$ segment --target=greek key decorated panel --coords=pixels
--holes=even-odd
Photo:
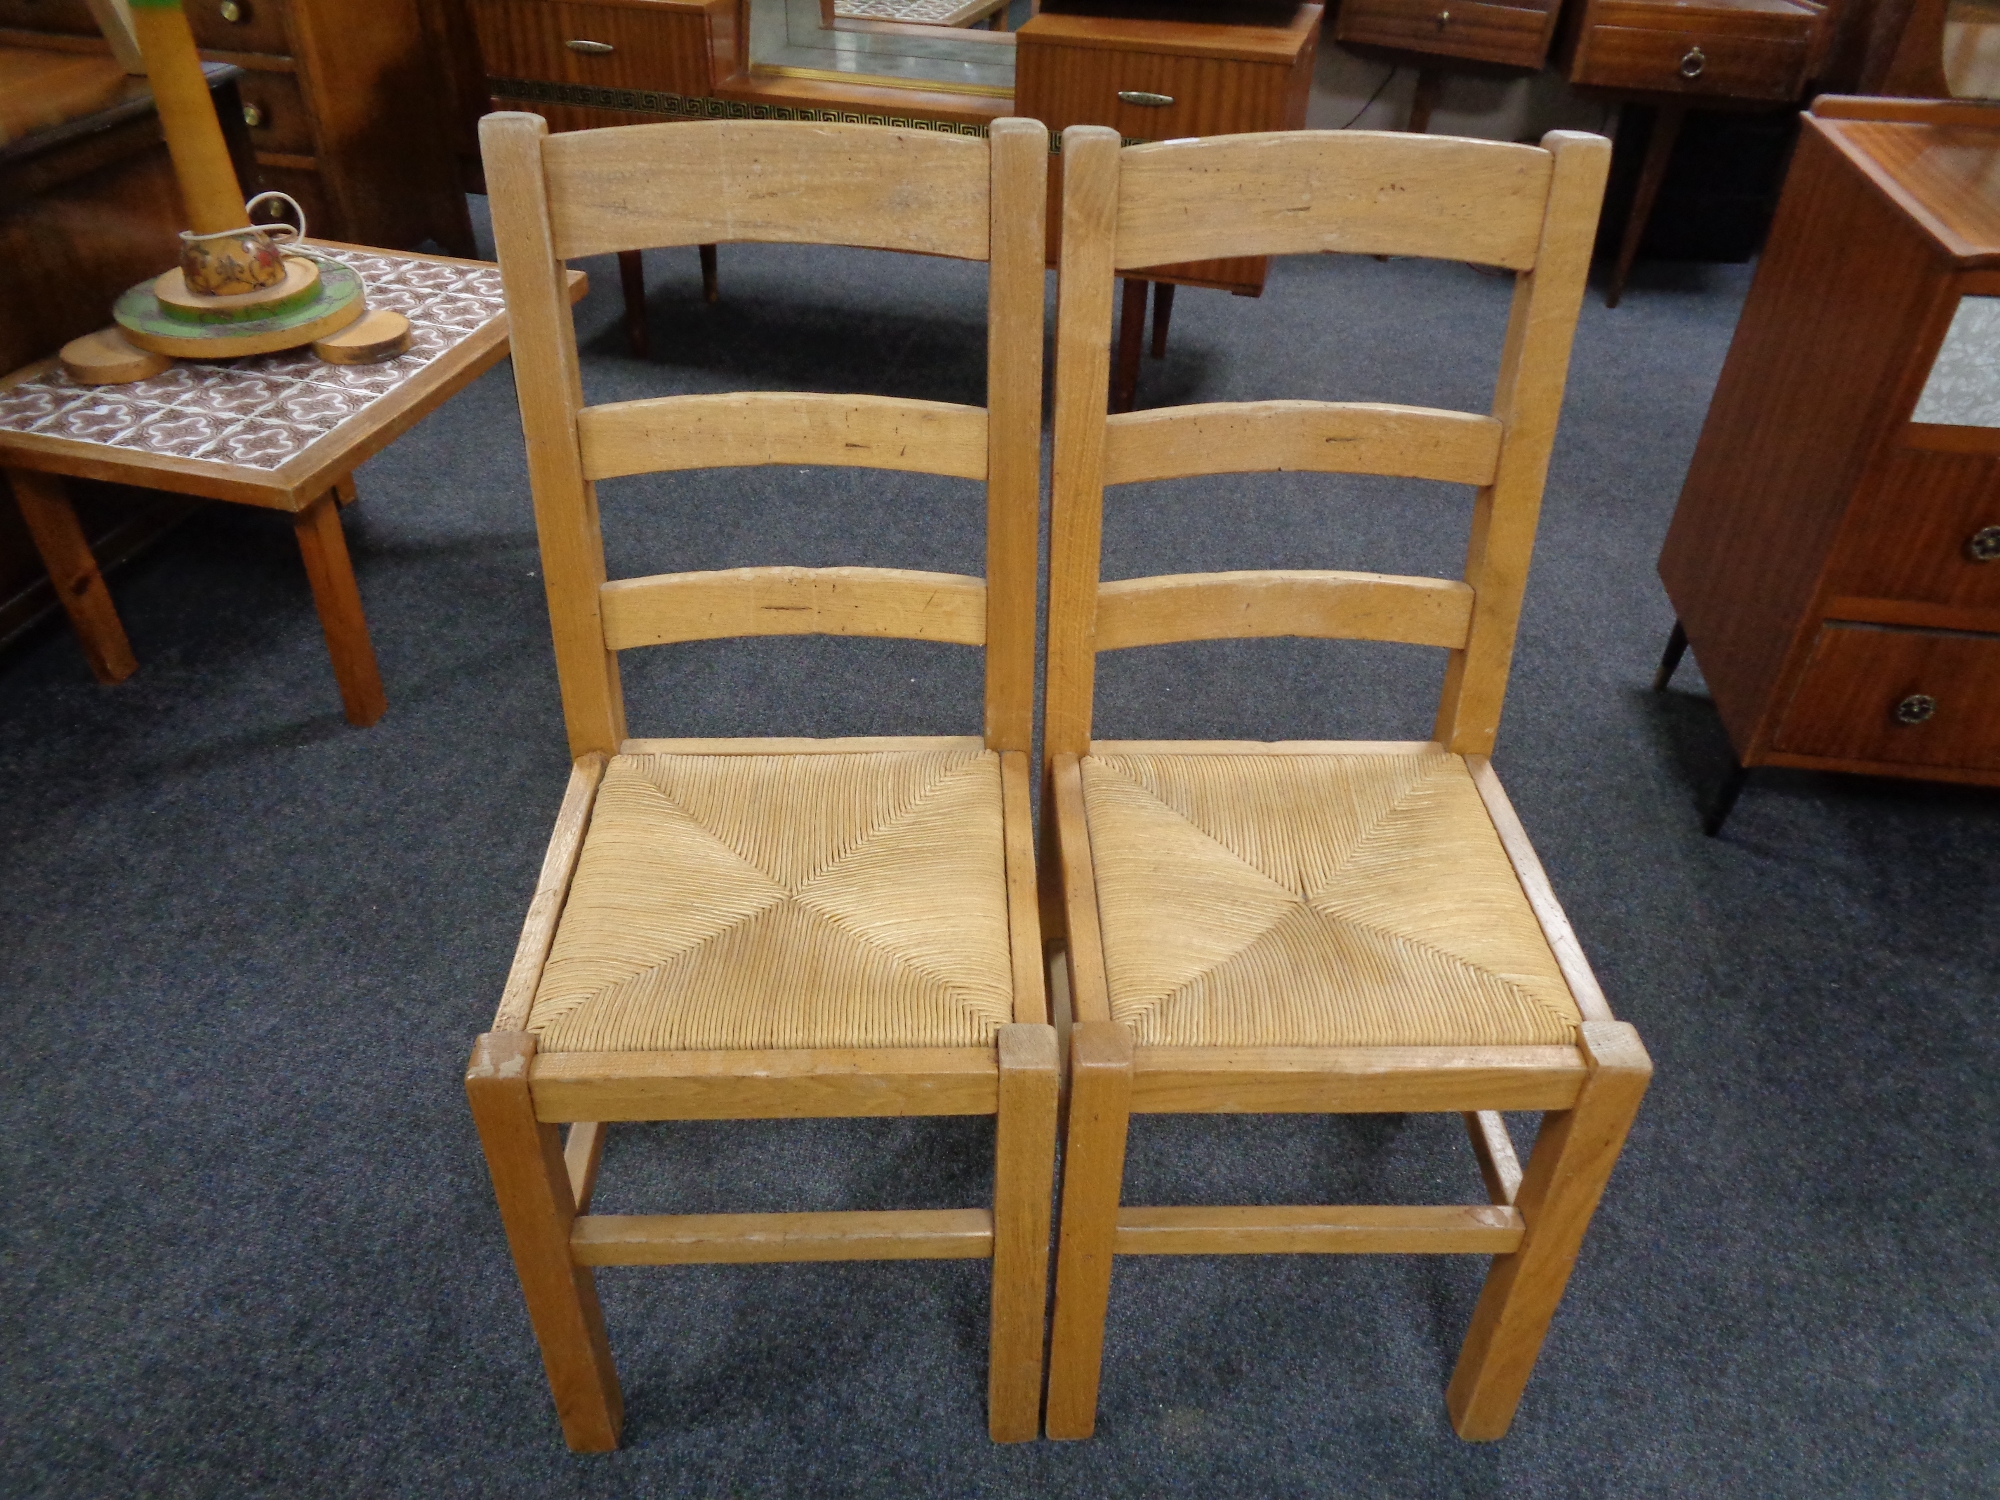
[[[504,101],[554,104],[658,115],[670,119],[746,119],[865,124],[982,137],[989,133],[984,125],[916,115],[871,113],[862,111],[747,103],[711,97],[682,96],[671,92],[594,87],[532,80],[489,78],[487,82],[493,97]]]

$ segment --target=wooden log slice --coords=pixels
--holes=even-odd
[[[400,355],[410,347],[411,327],[405,315],[390,309],[374,309],[342,331],[316,341],[312,346],[314,354],[327,363],[341,365],[354,365],[376,363]]]
[[[128,341],[120,328],[111,326],[80,337],[63,346],[59,356],[62,367],[71,378],[84,385],[104,385],[134,382],[161,373],[173,365],[172,357],[137,347]]]

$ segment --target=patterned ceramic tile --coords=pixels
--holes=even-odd
[[[412,323],[411,351],[377,366],[325,365],[304,348],[228,361],[182,361],[157,377],[121,386],[79,387],[58,369],[0,392],[0,432],[36,432],[80,441],[273,470],[348,422],[505,310],[497,268],[442,265],[388,254],[313,247],[311,253],[348,264],[363,278],[371,305],[401,311]]]

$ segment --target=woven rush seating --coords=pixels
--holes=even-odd
[[[1006,903],[999,757],[971,739],[958,748],[891,753],[787,755],[620,755],[609,761],[562,920],[527,1023],[543,1052],[757,1048],[985,1047],[1012,1018],[1013,984]]]
[[[1091,755],[1080,761],[1111,1013],[1144,1046],[1395,1046],[1572,1044],[1582,1018],[1461,758],[1427,745],[1394,754]]]

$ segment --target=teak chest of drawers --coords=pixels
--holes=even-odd
[[[472,234],[417,0],[199,0],[184,0],[184,8],[203,59],[236,64],[245,70],[238,87],[262,187],[285,191],[301,203],[313,235],[400,250],[433,238],[458,254],[472,255]],[[0,40],[20,45],[106,49],[86,0],[0,0]]]
[[[1741,768],[1776,765],[2000,785],[2000,189],[2000,109],[1894,100],[1821,99],[1809,117],[1658,566],[1680,620],[1658,685],[1663,687],[1684,643],[1694,648]],[[1711,822],[1713,832],[1742,778],[1738,770]]]

